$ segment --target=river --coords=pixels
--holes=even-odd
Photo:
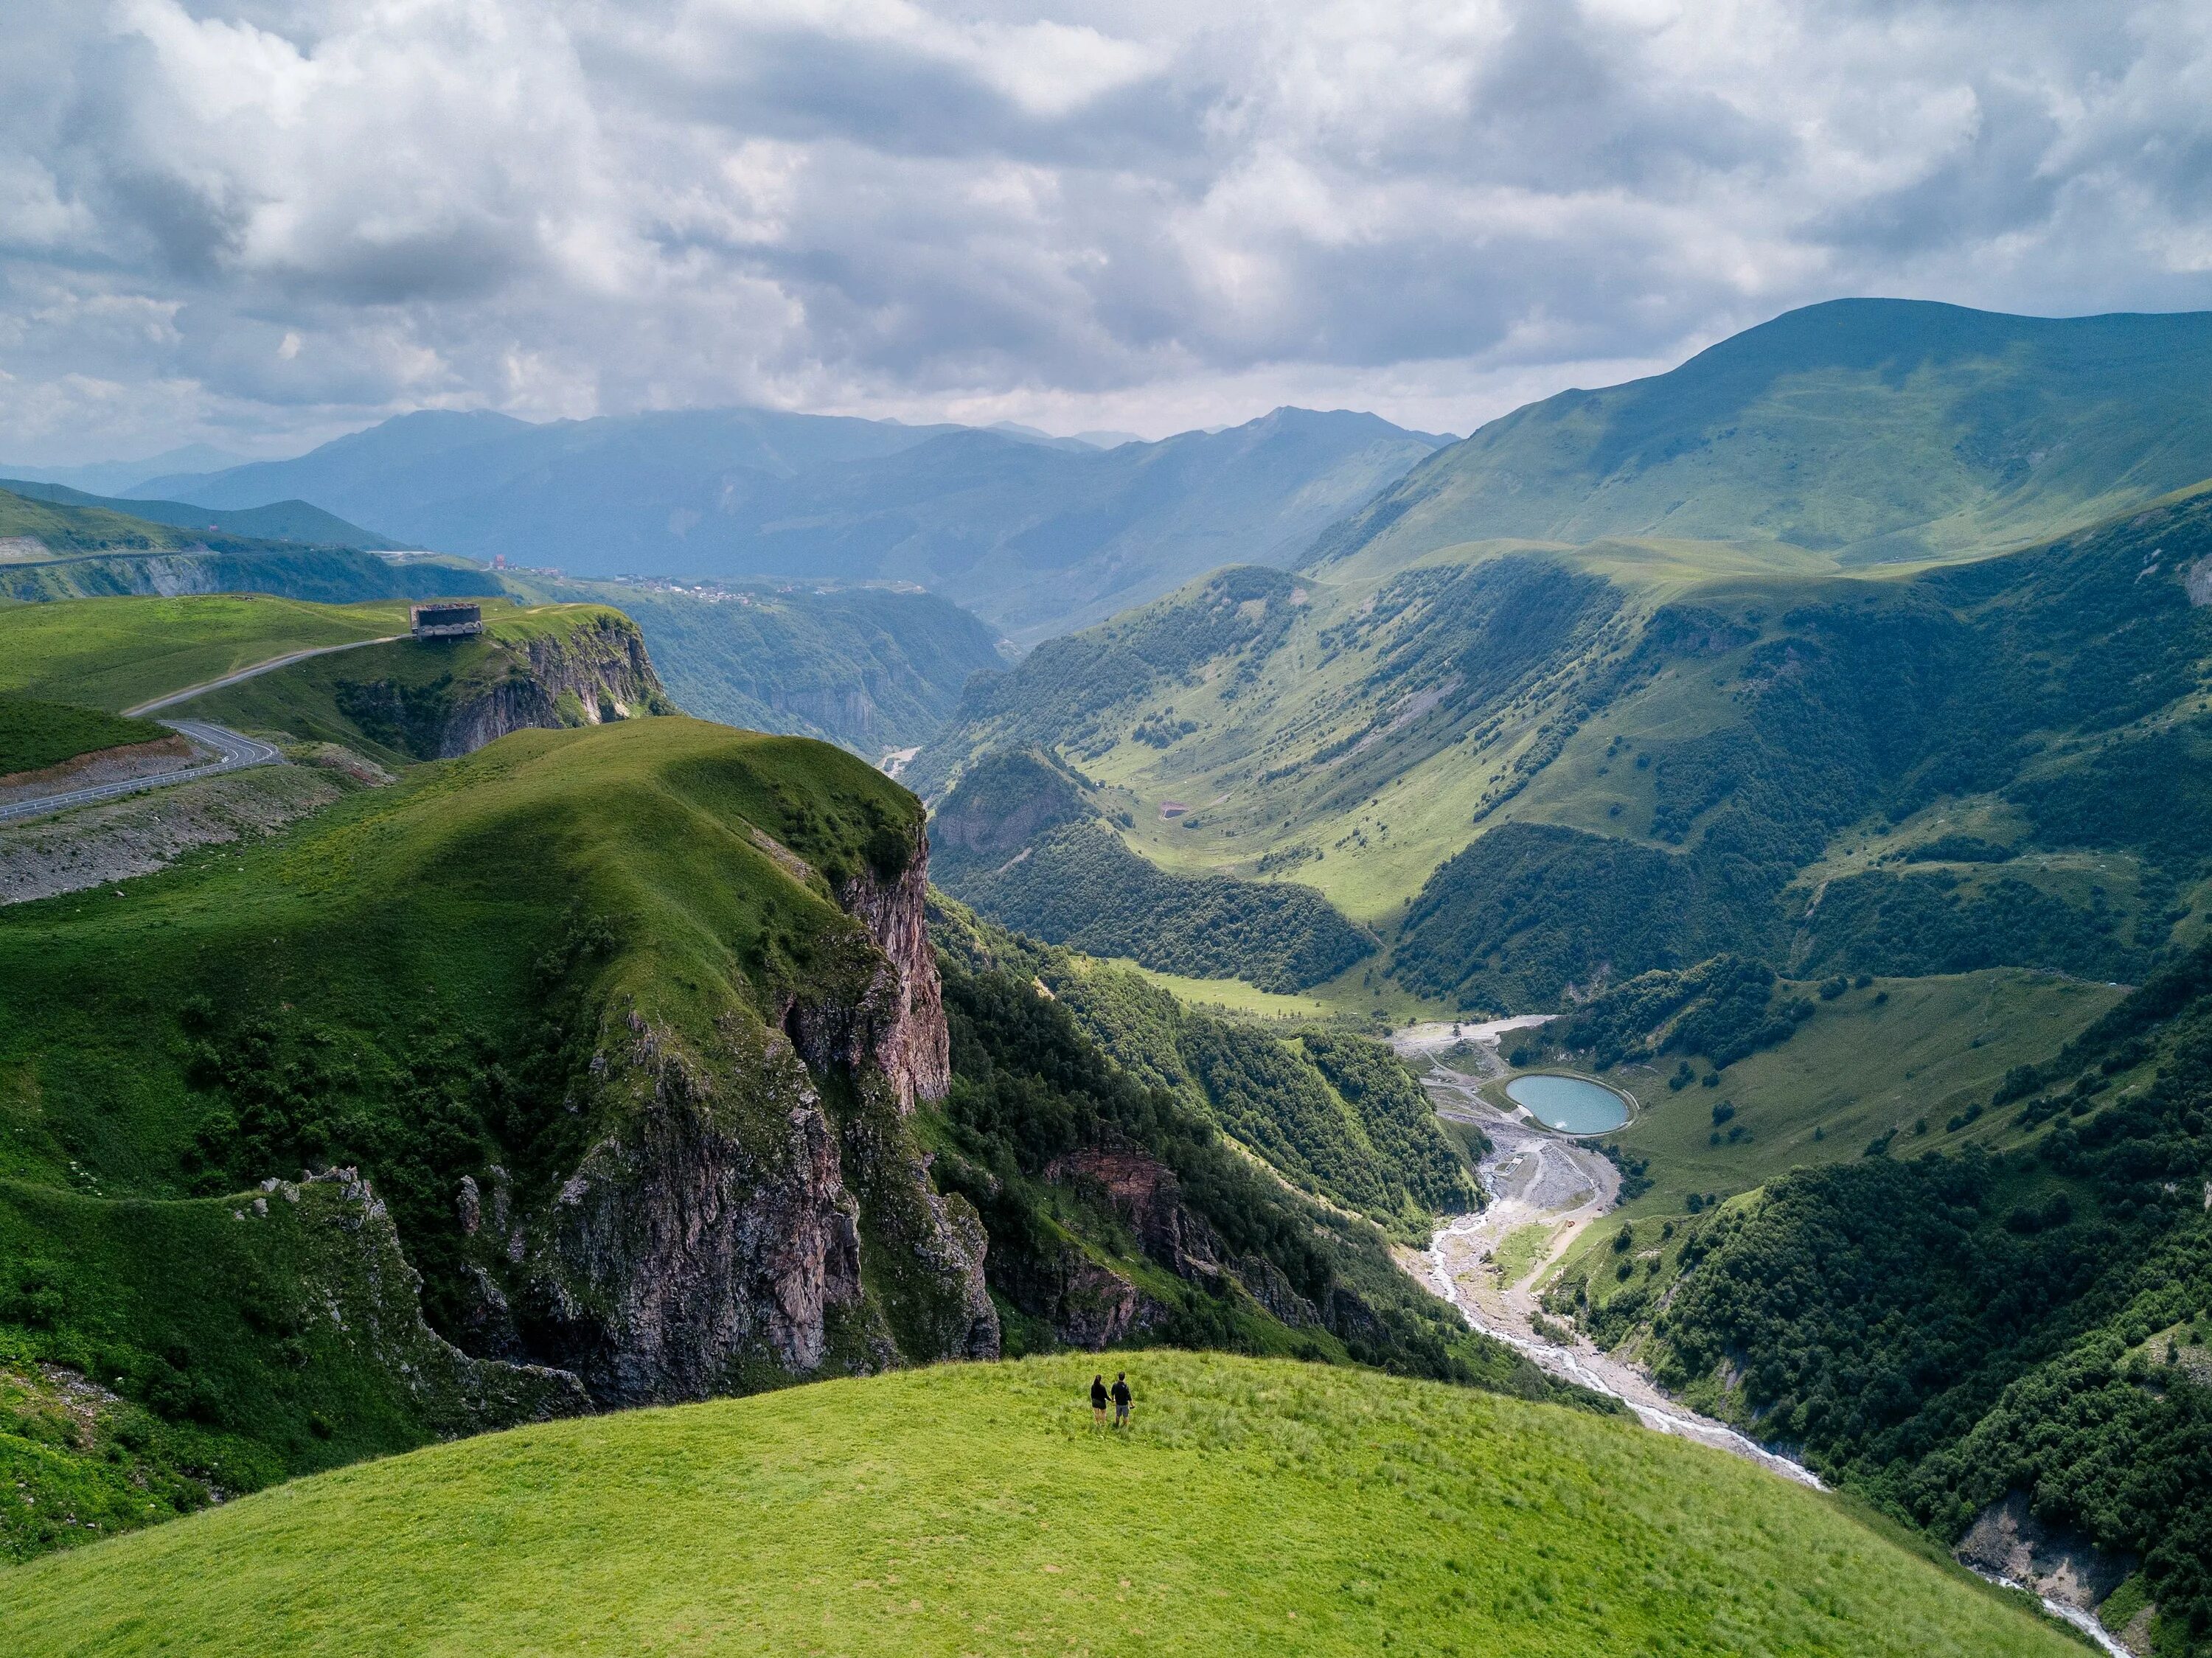
[[[1601,1351],[1577,1333],[1565,1345],[1539,1336],[1534,1321],[1541,1311],[1531,1285],[1583,1229],[1616,1206],[1620,1175],[1608,1159],[1545,1128],[1524,1110],[1508,1114],[1481,1096],[1481,1084],[1507,1074],[1499,1050],[1504,1035],[1545,1023],[1544,1015],[1484,1023],[1414,1025],[1393,1035],[1392,1046],[1414,1067],[1439,1117],[1478,1127],[1492,1145],[1476,1170],[1489,1202],[1480,1212],[1448,1217],[1425,1252],[1401,1251],[1401,1265],[1456,1309],[1473,1328],[1522,1352],[1546,1372],[1621,1400],[1645,1427],[1719,1448],[1812,1489],[1827,1489],[1809,1467],[1765,1448],[1727,1424],[1688,1410],[1666,1394],[1641,1368]],[[2045,1611],[2081,1631],[2112,1658],[2134,1658],[2087,1610],[2039,1594]],[[1547,1230],[1534,1248],[1506,1249],[1507,1240],[1538,1226]],[[1987,1580],[2016,1590],[2025,1586],[1993,1574],[1977,1572]]]

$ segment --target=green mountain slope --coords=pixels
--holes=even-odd
[[[1571,391],[1522,408],[1434,455],[1321,539],[1310,568],[1354,560],[1370,572],[1401,568],[1434,548],[1504,537],[1581,544],[1608,537],[1656,537],[1795,549],[1807,570],[1887,561],[1961,557],[2048,536],[2212,477],[2212,425],[2199,392],[2212,362],[2212,313],[2040,319],[1917,301],[1848,299],[1795,311],[1721,343],[1668,374],[1595,392]]]
[[[1620,1424],[1398,1379],[1164,1352],[1128,1363],[1139,1403],[1133,1434],[1093,1434],[1081,1398],[1091,1361],[979,1366],[798,1388],[757,1399],[534,1428],[325,1476],[118,1543],[0,1576],[0,1626],[14,1652],[142,1651],[229,1643],[243,1630],[270,1652],[605,1652],[707,1643],[792,1651],[951,1653],[1028,1645],[1206,1655],[1234,1650],[1586,1655],[1726,1650],[1899,1655],[2059,1655],[2080,1649],[2028,1614],[1850,1521],[1826,1500],[1722,1455]]]
[[[213,532],[268,541],[297,542],[317,546],[373,550],[400,549],[400,544],[297,500],[241,509],[210,508],[179,501],[110,497],[88,493],[55,483],[0,477],[0,489],[23,499],[82,508],[95,508],[194,532]]]
[[[276,840],[195,855],[112,896],[49,899],[0,910],[0,1098],[9,1123],[0,1177],[24,1182],[4,1310],[14,1355],[78,1368],[146,1409],[249,1442],[265,1475],[500,1420],[524,1380],[567,1410],[603,1398],[725,1391],[796,1372],[963,1351],[981,1289],[963,1278],[959,1206],[932,1199],[896,1096],[929,1053],[909,1054],[883,950],[848,911],[914,855],[920,821],[910,796],[829,746],[662,719],[573,732],[532,731],[343,802]],[[169,1297],[157,1293],[163,1255],[197,1224],[231,1227],[235,1212],[268,1238],[264,1270]],[[644,1218],[695,1201],[726,1218],[706,1234],[726,1252],[664,1268]],[[318,1345],[310,1325],[343,1267],[362,1276],[376,1313],[357,1338]],[[309,1167],[367,1170],[325,1199],[351,1227],[333,1239],[280,1186]],[[742,1239],[763,1230],[797,1259],[753,1262]],[[298,1266],[308,1245],[336,1252],[328,1271]],[[442,1392],[407,1378],[442,1370],[461,1378]],[[89,1215],[52,1209],[70,1192],[95,1202]],[[438,1336],[422,1327],[413,1267]],[[810,1237],[829,1264],[805,1277]],[[548,1357],[567,1375],[517,1369]]]
[[[1385,932],[1392,974],[1443,1009],[1554,1005],[1565,992],[1735,950],[1800,975],[1953,973],[2014,965],[2130,980],[2200,931],[2196,900],[2212,834],[2195,788],[2212,622],[2201,560],[2212,554],[2212,499],[2188,495],[2036,549],[1963,567],[1879,580],[1695,574],[1681,557],[1634,561],[1622,543],[1578,550],[1497,552],[1344,583],[1231,571],[1105,628],[1041,648],[1012,674],[976,686],[955,726],[916,762],[919,786],[935,791],[1010,741],[1042,744],[1100,786],[1091,799],[1132,851],[1172,872],[1295,880]]]
[[[1243,978],[1267,990],[1291,992],[1325,981],[1373,952],[1374,941],[1309,889],[1296,885],[1166,873],[1130,851],[1106,823],[1089,785],[1033,750],[989,752],[970,767],[934,814],[939,878],[944,887],[1018,930],[1097,955],[1127,957],[1156,969],[1202,978]]]

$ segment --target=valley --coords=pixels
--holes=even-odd
[[[1188,1540],[1094,1594],[1196,1645],[1253,1625],[1214,1579],[1297,1603],[1310,1650],[1458,1644],[1478,1606],[1511,1650],[1711,1650],[1716,1594],[1773,1649],[2033,1651],[2072,1638],[1964,1571],[2021,1577],[2114,1650],[2189,1658],[2212,1614],[2205,1571],[2205,987],[2212,982],[2212,820],[2196,780],[2212,740],[2212,512],[2185,421],[2127,468],[2070,452],[2060,470],[1830,456],[1832,495],[1892,467],[1892,499],[1746,517],[1797,420],[1869,422],[1916,453],[2010,375],[2051,382],[2004,442],[2113,410],[2108,330],[2053,379],[2033,331],[1915,308],[1787,318],[1653,381],[1522,414],[1443,447],[1278,562],[1226,562],[1122,610],[1071,580],[1022,645],[910,582],[623,577],[500,571],[468,638],[409,637],[405,595],[477,580],[462,562],[243,547],[272,592],[94,596],[83,570],[0,607],[0,697],[24,804],[0,843],[0,1457],[26,1501],[0,1521],[1,1573],[0,1623],[40,1650],[38,1573],[117,1608],[198,1547],[244,1547],[255,1564],[177,1619],[253,1618],[297,1647],[390,1646],[398,1630],[295,1608],[309,1561],[380,1594],[428,1559],[319,1503],[421,1510],[428,1489],[551,1489],[604,1457],[609,1514],[669,1443],[781,1447],[710,1499],[785,1515],[819,1580],[781,1600],[754,1573],[712,1589],[750,1629],[994,1640],[1049,1621],[995,1576],[924,1554],[1006,1506],[963,1485],[882,1561],[850,1499],[921,1488],[995,1431],[1066,1484],[1016,1502],[1025,1536],[1119,1501],[1140,1529],[1175,1491],[1224,1540],[1241,1504],[1346,1551],[1337,1600],[1297,1600],[1227,1542],[1188,1582]],[[1083,1461],[1078,1382],[1105,1363],[1145,1377],[1144,1491]],[[582,1490],[497,1553],[516,1587],[451,1605],[456,1629],[572,1566]],[[51,490],[33,503],[100,558],[216,557]],[[686,1592],[644,1575],[575,1629],[580,1649],[663,1627]],[[973,439],[848,425],[791,428],[884,469]],[[1887,1586],[1810,1594],[1764,1559],[1781,1538]],[[389,434],[333,451],[370,503],[411,466]],[[889,1449],[858,1466],[822,1424],[883,1411]],[[1404,1420],[1413,1473],[1329,1459]],[[1651,510],[1692,465],[1711,519]],[[1562,1552],[1577,1480],[1613,1504]],[[519,458],[544,438],[477,424]],[[1913,366],[1864,361],[1883,329]],[[1754,1512],[1762,1543],[1711,1540]]]

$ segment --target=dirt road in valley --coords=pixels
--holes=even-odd
[[[1473,1327],[1522,1351],[1548,1372],[1623,1400],[1647,1426],[1724,1449],[1815,1488],[1819,1478],[1798,1464],[1768,1452],[1735,1430],[1677,1406],[1637,1366],[1601,1351],[1577,1335],[1565,1345],[1540,1337],[1534,1322],[1540,1311],[1533,1286],[1579,1234],[1616,1206],[1621,1177],[1607,1158],[1542,1127],[1524,1111],[1505,1112],[1481,1096],[1481,1084],[1507,1072],[1498,1050],[1507,1032],[1543,1023],[1540,1016],[1482,1025],[1414,1027],[1393,1037],[1393,1046],[1414,1066],[1440,1117],[1476,1127],[1492,1144],[1477,1173],[1492,1201],[1481,1212],[1452,1217],[1436,1232],[1428,1252],[1401,1251],[1406,1269],[1460,1310]],[[1531,1227],[1546,1229],[1536,1248],[1507,1249],[1507,1240]],[[1510,1256],[1516,1267],[1514,1282],[1506,1283],[1500,1264]]]

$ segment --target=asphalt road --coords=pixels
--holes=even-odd
[[[409,636],[403,635],[355,641],[290,653],[254,665],[219,678],[185,688],[122,711],[128,717],[144,716],[175,704],[311,658],[394,641]]]
[[[216,756],[166,771],[60,792],[0,805],[0,823],[28,818],[192,780],[265,765],[284,763],[280,751],[270,744],[204,720],[165,720],[159,722],[215,751]],[[286,653],[214,680],[175,691],[124,711],[129,716],[145,716],[158,710],[313,657],[392,641],[407,635],[396,635]]]
[[[0,823],[44,815],[175,783],[283,762],[283,756],[272,745],[216,726],[197,720],[165,720],[161,722],[216,753],[216,757],[163,772],[87,786],[0,805]]]

